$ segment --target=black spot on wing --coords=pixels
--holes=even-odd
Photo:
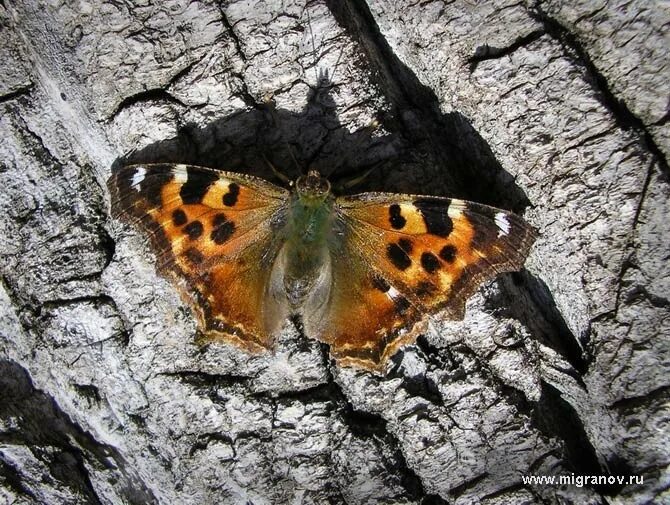
[[[406,219],[401,215],[401,209],[400,205],[396,204],[392,204],[389,208],[389,220],[392,227],[393,228],[398,230],[403,229],[406,223]]]
[[[405,270],[411,266],[412,262],[408,254],[401,245],[394,243],[388,245],[387,250],[387,256],[393,265],[400,270]]]
[[[428,233],[442,237],[447,237],[453,229],[453,223],[451,219],[448,215],[448,209],[451,201],[448,199],[442,199],[426,197],[422,197],[415,200],[413,204],[419,211],[423,218]]]
[[[216,173],[206,171],[192,167],[187,167],[187,180],[182,186],[180,190],[180,195],[184,204],[195,204],[200,203],[210,187],[219,177]]]
[[[193,240],[197,239],[203,234],[204,228],[200,221],[193,221],[183,228],[183,229],[189,237],[189,238]]]
[[[239,185],[235,183],[230,183],[227,192],[222,198],[223,204],[230,207],[234,206],[237,202],[238,197],[240,189]]]
[[[413,249],[413,245],[412,241],[406,238],[401,238],[398,243],[399,247],[409,255],[412,251]]]
[[[210,236],[212,241],[219,245],[223,244],[231,237],[234,232],[235,228],[234,222],[231,221],[222,213],[215,215],[212,222],[213,228]]]
[[[187,217],[185,213],[182,209],[177,209],[173,211],[172,216],[172,220],[175,226],[181,226],[187,223]]]
[[[440,268],[440,262],[438,258],[433,254],[429,252],[424,252],[421,256],[421,264],[424,270],[428,273],[432,273]]]
[[[445,245],[441,250],[439,254],[441,258],[445,261],[449,263],[453,263],[456,257],[456,250],[455,246],[451,245]]]

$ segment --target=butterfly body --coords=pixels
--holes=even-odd
[[[342,364],[382,371],[389,358],[403,345],[412,342],[425,327],[428,315],[461,320],[466,300],[482,282],[501,272],[520,269],[537,234],[532,227],[510,212],[470,202],[439,197],[375,193],[338,197],[332,194],[328,181],[313,170],[293,183],[292,192],[255,177],[187,165],[159,164],[125,166],[109,179],[113,214],[139,225],[147,233],[157,254],[158,270],[175,281],[197,317],[204,342],[228,341],[255,353],[272,347],[274,338],[289,315],[300,315],[306,335],[330,344],[331,354]]]
[[[315,172],[310,172],[307,176],[302,177],[295,182],[287,219],[284,231],[285,242],[282,252],[285,257],[282,275],[287,298],[293,310],[297,311],[309,295],[318,289],[317,283],[327,279],[330,253],[329,246],[336,240],[333,234],[334,200],[329,183]]]

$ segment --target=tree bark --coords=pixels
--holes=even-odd
[[[661,3],[639,2],[473,2],[322,1],[74,3],[11,0],[0,4],[0,188],[0,497],[10,503],[457,503],[646,503],[668,499],[670,338],[670,221],[668,103],[670,76],[669,13]],[[141,161],[192,163],[272,178],[264,156],[293,179],[305,166],[339,176],[373,172],[357,189],[452,196],[515,210],[542,233],[522,273],[499,276],[469,300],[464,322],[433,320],[430,331],[398,354],[385,377],[334,365],[324,345],[306,338],[288,321],[275,352],[255,357],[227,345],[198,347],[194,318],[171,284],[154,273],[155,260],[142,235],[110,218],[106,181],[115,165]],[[524,481],[527,476],[642,476],[644,482],[552,485]]]

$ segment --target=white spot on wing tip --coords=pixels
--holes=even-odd
[[[144,179],[146,175],[146,168],[143,166],[138,166],[135,171],[132,177],[131,183],[131,187],[132,187],[138,191],[140,191],[140,185]]]
[[[501,212],[497,212],[495,216],[495,222],[499,230],[498,233],[498,237],[509,234],[510,228],[510,224],[506,214]]]
[[[175,182],[183,184],[187,182],[188,178],[188,173],[185,165],[176,165],[172,170],[172,174],[174,178]]]

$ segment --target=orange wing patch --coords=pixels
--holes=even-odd
[[[268,278],[278,249],[273,226],[280,226],[288,200],[288,192],[262,180],[246,176],[186,165],[155,164],[125,167],[113,175],[109,182],[112,198],[112,210],[115,215],[145,227],[157,253],[157,269],[178,281],[181,293],[198,315],[205,340],[226,340],[254,351],[270,347],[273,333],[280,325],[285,315],[282,308],[264,306]]]

